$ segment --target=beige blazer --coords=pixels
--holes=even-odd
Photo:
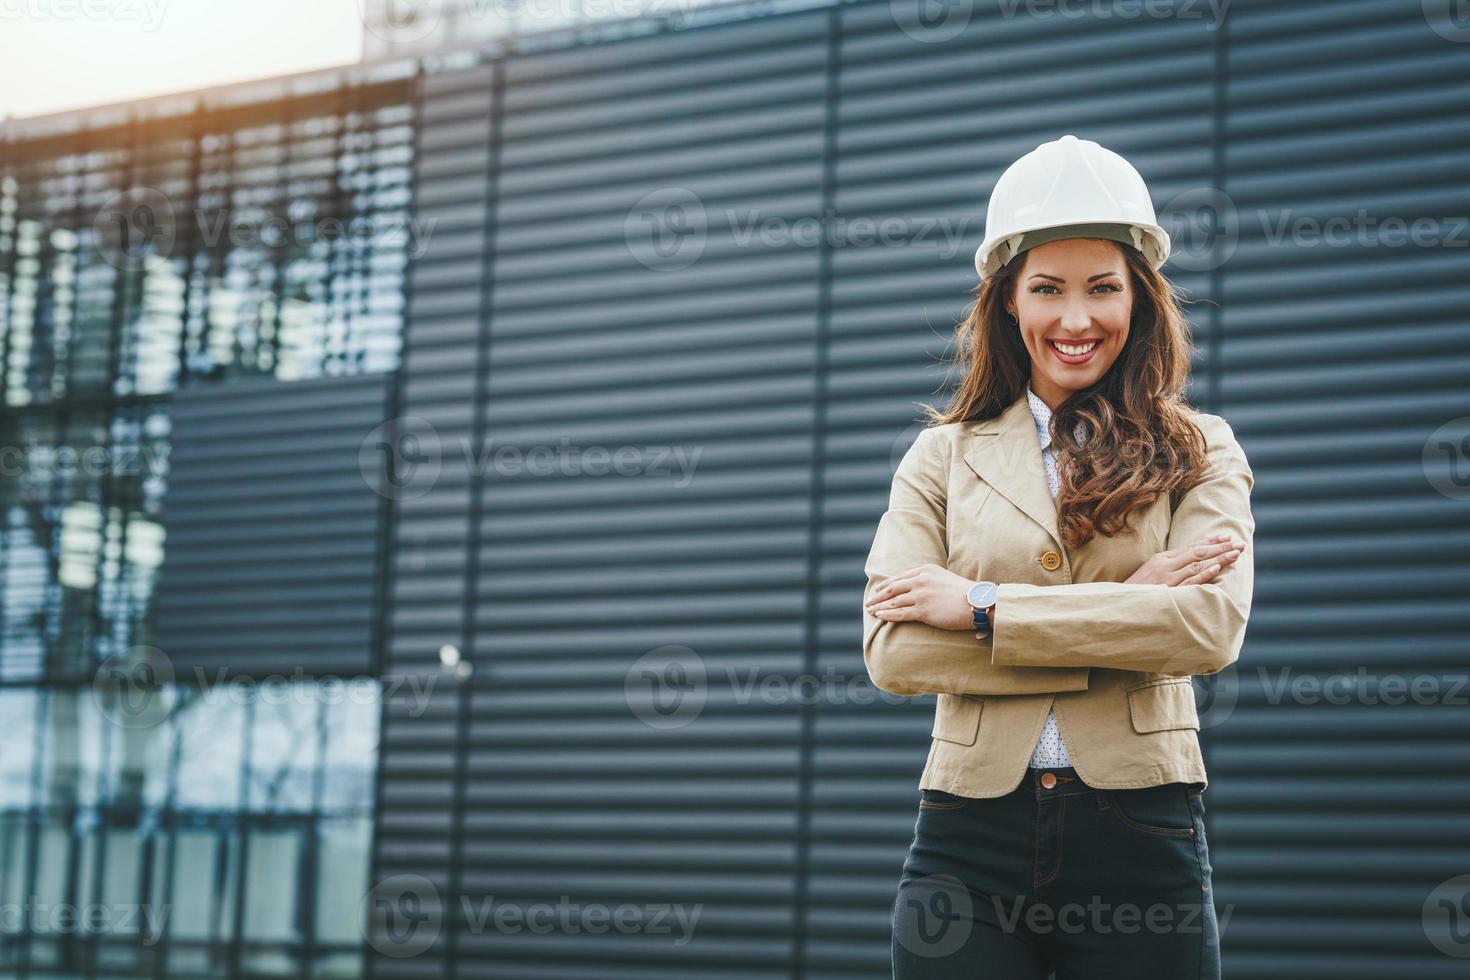
[[[1032,415],[1023,394],[997,418],[983,422],[958,422],[923,429],[896,469],[887,510],[878,525],[866,564],[867,596],[882,579],[926,563],[941,565],[966,578],[998,582],[997,629],[983,638],[971,630],[944,630],[919,622],[886,622],[864,612],[864,662],[876,687],[903,695],[938,694],[931,745],[919,786],[982,799],[1002,795],[1018,787],[1051,707],[1073,765],[1086,784],[1102,788],[1144,787],[1173,781],[1208,783],[1198,740],[1199,723],[1191,676],[1218,672],[1236,661],[1243,644],[1253,589],[1254,519],[1249,505],[1254,476],[1228,422],[1216,415],[1193,413],[1208,446],[1209,475],[1172,505],[1167,495],[1131,516],[1132,529],[1111,538],[1100,535],[1073,552],[1062,544]],[[1206,585],[1123,584],[1153,554],[1227,532],[1247,542],[1241,555]]]

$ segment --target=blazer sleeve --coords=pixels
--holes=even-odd
[[[987,649],[972,630],[945,630],[918,621],[890,622],[875,617],[863,608],[863,654],[869,677],[879,689],[902,695],[937,693],[988,695],[1023,694],[1087,690],[1090,670],[1085,666],[1006,666],[992,662]],[[864,598],[883,580],[929,562],[947,568],[946,497],[951,452],[933,427],[923,429],[898,466],[892,482],[888,510],[881,516],[865,566],[867,581]]]
[[[1166,547],[1171,550],[1225,532],[1247,542],[1243,554],[1208,583],[1181,586],[1095,582],[1048,586],[1000,582],[991,652],[993,664],[1012,666],[1094,666],[1179,676],[1215,674],[1236,661],[1242,648],[1253,595],[1255,522],[1249,506],[1254,474],[1228,423],[1218,416],[1202,415],[1208,457],[1206,477],[1185,494],[1173,513]]]

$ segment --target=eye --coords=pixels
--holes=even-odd
[[[1102,290],[1109,293],[1117,293],[1123,291],[1122,287],[1115,283],[1099,283],[1094,287],[1094,291],[1098,290]],[[1056,291],[1056,286],[1049,284],[1042,284],[1031,288],[1030,292],[1034,294],[1041,294],[1046,290]]]

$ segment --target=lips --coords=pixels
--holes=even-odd
[[[1101,339],[1094,339],[1080,343],[1067,343],[1061,346],[1056,341],[1046,340],[1047,345],[1061,362],[1068,365],[1078,365],[1086,363],[1094,356],[1101,345]],[[1068,351],[1080,351],[1080,353],[1068,353]]]

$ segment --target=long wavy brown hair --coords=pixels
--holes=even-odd
[[[1093,386],[1073,392],[1052,414],[1052,443],[1059,473],[1058,528],[1067,547],[1077,549],[1099,534],[1111,536],[1130,529],[1130,516],[1168,492],[1174,501],[1203,476],[1206,468],[1206,444],[1183,397],[1195,348],[1174,287],[1136,249],[1121,245],[1134,285],[1135,304],[1129,334],[1115,362]],[[1031,357],[1016,325],[1011,323],[1004,301],[1012,295],[1028,253],[1021,253],[996,274],[973,287],[976,298],[955,330],[953,366],[963,377],[945,411],[923,404],[928,425],[992,419],[1024,395],[1031,373]],[[1084,425],[1082,444],[1073,435],[1079,421]]]

